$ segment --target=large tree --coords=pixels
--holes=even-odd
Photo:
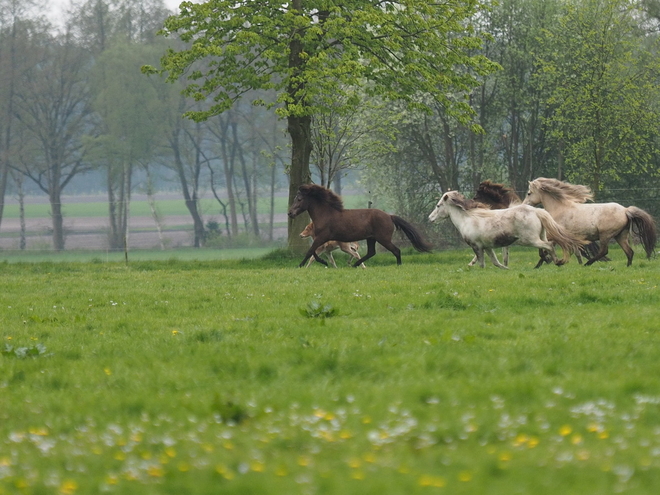
[[[194,119],[203,120],[227,110],[237,98],[252,89],[274,90],[277,94],[278,114],[286,119],[292,147],[289,174],[289,203],[293,199],[300,185],[310,181],[309,160],[312,149],[311,116],[337,110],[333,107],[348,88],[364,87],[367,95],[378,95],[389,100],[403,100],[416,107],[428,108],[420,94],[430,95],[449,113],[467,121],[471,112],[465,94],[476,85],[476,75],[490,73],[496,66],[483,56],[470,56],[467,51],[480,45],[480,38],[472,34],[471,19],[484,7],[479,1],[455,0],[432,2],[425,0],[388,1],[376,0],[304,0],[247,2],[236,0],[210,0],[199,4],[181,3],[179,15],[166,19],[163,34],[170,36],[178,35],[187,45],[186,49],[168,51],[161,61],[161,69],[171,80],[187,78],[187,95],[212,102],[205,110],[188,114]],[[306,244],[297,236],[306,219],[300,218],[289,222],[289,247],[296,250],[306,249]],[[347,98],[346,105],[355,105],[355,99]],[[146,72],[157,71],[152,67],[145,67]]]
[[[570,180],[588,184],[597,194],[604,186],[617,182],[623,174],[648,172],[658,151],[654,141],[660,122],[657,106],[660,96],[657,83],[660,73],[657,36],[649,36],[641,29],[643,14],[638,5],[624,0],[584,0],[565,3],[558,23],[543,33],[545,49],[541,58],[543,82],[553,89],[549,103],[554,110],[547,124],[564,161],[562,173]]]

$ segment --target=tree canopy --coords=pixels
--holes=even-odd
[[[187,113],[192,119],[203,120],[227,110],[238,97],[254,89],[276,91],[277,114],[288,119],[288,128],[292,141],[292,159],[290,171],[290,197],[294,196],[299,185],[309,181],[309,157],[311,150],[310,117],[319,113],[338,111],[336,102],[345,96],[346,108],[354,106],[359,95],[354,89],[360,87],[365,97],[377,96],[386,100],[401,100],[413,107],[430,110],[429,100],[467,124],[473,114],[468,100],[468,92],[479,84],[479,78],[496,70],[497,66],[482,55],[474,54],[482,41],[473,28],[472,21],[484,6],[481,2],[469,0],[450,0],[442,3],[423,0],[389,1],[365,0],[307,0],[246,2],[231,0],[211,0],[198,4],[183,2],[180,7],[180,14],[166,19],[162,35],[179,37],[186,45],[181,50],[169,49],[161,60],[161,69],[146,66],[143,71],[167,73],[169,80],[186,79],[186,95],[209,102],[205,108]],[[298,236],[290,226],[290,246]]]

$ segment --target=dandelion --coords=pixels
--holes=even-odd
[[[376,457],[373,453],[369,452],[365,454],[364,453],[363,458],[366,462],[373,463],[376,461]]]
[[[297,462],[300,466],[304,467],[308,466],[311,462],[310,458],[306,456],[299,456]]]
[[[362,423],[365,424],[370,424],[372,420],[370,416],[364,416],[362,419]]]
[[[511,453],[507,452],[502,452],[498,455],[498,459],[503,462],[511,461],[512,457]]]
[[[359,480],[363,480],[365,476],[363,472],[359,470],[352,472],[351,477],[352,479]]]
[[[446,481],[443,477],[426,475],[422,475],[418,480],[418,484],[423,487],[438,487],[438,488],[446,486]]]
[[[168,457],[173,458],[176,456],[176,450],[172,447],[168,447],[165,451],[165,453]]]
[[[225,478],[225,479],[230,480],[234,479],[235,475],[235,473],[225,466],[223,465],[219,465],[217,466],[216,467],[216,472]]]
[[[265,464],[259,461],[255,461],[250,464],[250,469],[255,472],[263,472],[265,468]]]
[[[458,479],[463,482],[467,482],[472,480],[472,473],[468,471],[461,471],[458,476]]]
[[[358,458],[353,458],[348,461],[349,468],[350,467],[356,469],[360,467],[361,465],[361,460]]]
[[[162,466],[158,465],[151,465],[147,470],[147,474],[152,477],[163,477],[165,473],[165,472]]]
[[[275,475],[281,477],[287,476],[288,474],[287,468],[283,466],[279,466],[275,471]]]
[[[32,435],[39,436],[46,436],[49,434],[47,429],[44,427],[39,427],[41,428],[32,427],[34,428],[29,428],[28,432]]]
[[[585,461],[589,459],[590,455],[589,451],[585,450],[580,450],[576,455],[578,460]]]
[[[602,431],[598,434],[598,438],[601,439],[605,439],[609,438],[609,434],[606,430]]]
[[[572,429],[570,425],[563,425],[559,430],[559,434],[562,436],[567,436],[571,434],[572,433]]]
[[[115,475],[108,475],[105,480],[106,484],[111,485],[116,485],[118,482],[118,477]]]
[[[228,450],[230,450],[234,449],[234,445],[231,441],[227,441],[223,443],[223,447]]]
[[[171,332],[173,336],[175,336],[179,334],[180,332],[177,330],[172,330],[172,332]]]
[[[573,445],[577,445],[582,443],[583,439],[582,435],[575,433],[571,438],[571,442]]]
[[[66,495],[72,494],[73,493],[78,489],[78,485],[75,481],[71,480],[65,480],[59,489],[59,493]]]
[[[527,445],[529,449],[534,448],[539,445],[540,440],[537,438],[539,437],[532,437],[528,440]]]
[[[341,439],[348,439],[352,438],[352,435],[350,431],[346,430],[341,430],[343,431],[340,431],[339,435]]]
[[[104,370],[105,374],[109,376],[113,373],[112,372],[110,368],[109,367],[105,367]]]

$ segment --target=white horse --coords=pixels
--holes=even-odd
[[[634,206],[625,207],[617,203],[585,203],[593,198],[593,194],[588,187],[548,178],[539,178],[530,182],[527,195],[523,203],[527,205],[543,205],[544,209],[571,235],[579,239],[589,241],[600,241],[600,248],[597,254],[585,264],[590,265],[607,255],[610,240],[615,239],[628,257],[627,266],[631,265],[634,253],[628,241],[629,234],[633,232],[642,244],[649,260],[654,253],[657,237],[656,225],[652,216],[643,210]]]
[[[479,203],[467,199],[455,190],[445,193],[429,216],[431,222],[441,218],[450,218],[467,244],[471,246],[477,257],[480,266],[484,268],[484,252],[488,254],[493,264],[499,268],[508,269],[500,264],[492,248],[508,246],[515,243],[522,245],[531,246],[548,251],[555,265],[561,265],[567,262],[572,254],[579,248],[580,242],[568,236],[546,211],[523,205],[514,206],[507,209],[495,210],[480,208]],[[561,247],[563,252],[563,259],[557,259],[553,243],[548,241],[547,234],[551,235],[553,241]]]

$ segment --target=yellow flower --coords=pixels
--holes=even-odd
[[[527,443],[529,449],[534,448],[538,445],[540,441],[538,437],[531,437]]]
[[[498,456],[498,458],[499,460],[504,462],[509,461],[512,459],[512,455],[508,452],[501,452]]]
[[[65,480],[62,484],[59,489],[59,493],[66,495],[74,493],[78,488],[78,484],[75,481],[71,480]]]
[[[168,457],[173,458],[176,456],[176,450],[172,447],[168,447],[165,451],[165,453]]]
[[[563,425],[559,430],[559,434],[562,436],[566,436],[572,433],[572,427],[569,425]]]
[[[263,472],[265,468],[265,466],[262,462],[258,461],[253,461],[250,466],[251,470],[257,472]]]
[[[373,463],[376,461],[376,458],[374,454],[370,452],[369,452],[365,454],[364,453],[363,458],[366,462]]]
[[[575,433],[571,438],[571,443],[575,445],[582,443],[583,439],[582,435]]]
[[[299,456],[297,461],[299,466],[305,467],[309,465],[311,461],[309,457],[305,456]]]
[[[48,436],[48,430],[44,427],[35,428],[37,427],[31,427],[33,428],[29,428],[28,432],[32,435],[41,436]]]
[[[446,485],[446,481],[443,477],[426,475],[422,475],[419,479],[418,482],[419,485],[425,487],[443,487]]]
[[[361,465],[361,460],[358,458],[353,458],[348,461],[349,468],[350,467],[356,469],[360,467]]]
[[[282,477],[287,475],[288,473],[288,472],[286,468],[287,467],[281,466],[277,468],[274,475]]]
[[[112,374],[111,369],[109,367],[105,367],[104,370],[105,374],[109,376]]]
[[[160,477],[164,476],[165,472],[162,466],[158,465],[153,465],[155,466],[150,466],[147,470],[147,474],[152,477]]]
[[[365,476],[363,472],[359,470],[355,470],[357,471],[353,471],[351,475],[352,478],[358,480],[363,480]]]
[[[341,439],[348,439],[352,438],[352,435],[350,431],[346,430],[341,430],[343,431],[340,431],[339,435]]]
[[[370,416],[365,416],[364,418],[363,416],[362,422],[363,424],[367,424],[371,423],[372,420]]]
[[[609,437],[609,433],[606,431],[601,431],[598,436],[599,439],[607,439]]]
[[[472,478],[472,473],[468,471],[461,471],[458,476],[458,479],[463,482],[467,482],[471,480]]]
[[[172,330],[172,332],[171,332],[173,336],[175,336],[179,334],[180,332],[177,330]]]

